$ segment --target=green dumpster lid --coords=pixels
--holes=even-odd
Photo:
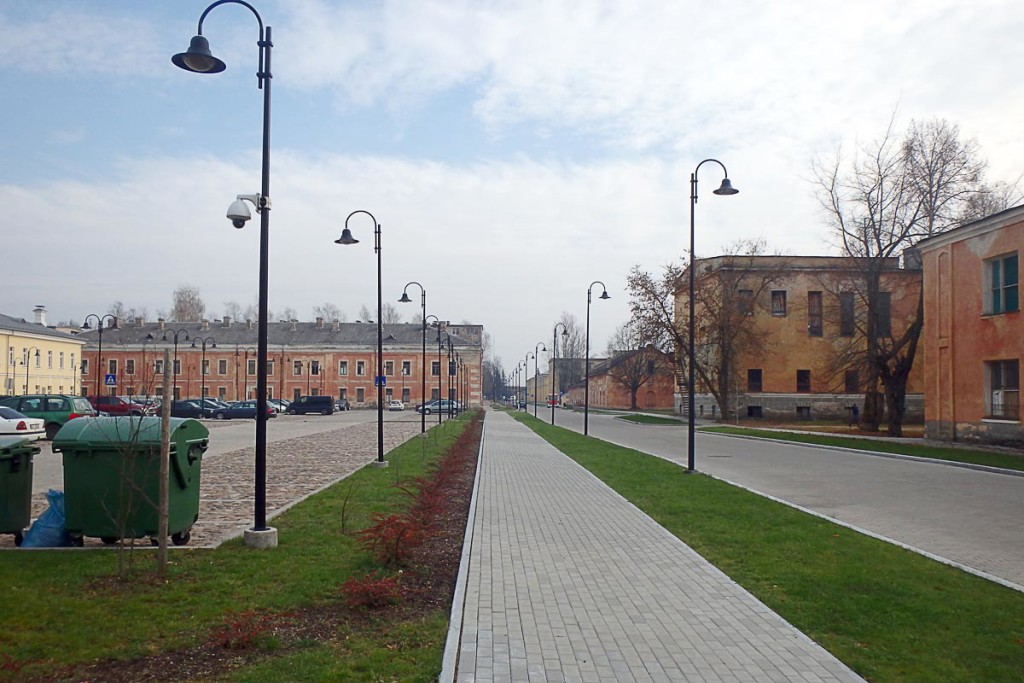
[[[39,453],[41,449],[36,443],[25,437],[15,436],[0,436],[0,457],[9,456],[27,451],[34,453]]]
[[[138,447],[159,448],[161,437],[161,417],[132,417],[82,417],[71,420],[64,425],[53,440],[53,451],[67,449],[79,450],[110,449],[112,444],[133,443]],[[191,443],[208,441],[209,429],[193,418],[172,418],[170,420],[170,443],[172,451],[179,445],[186,446]]]

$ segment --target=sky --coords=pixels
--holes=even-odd
[[[881,136],[892,119],[900,132],[914,120],[946,119],[979,144],[991,181],[1014,181],[1021,175],[1024,143],[1021,133],[1024,4],[1010,0],[804,1],[717,3],[690,1],[251,0],[272,32],[271,186],[269,307],[312,321],[314,306],[333,302],[354,322],[363,306],[376,309],[376,262],[371,217],[356,213],[348,223],[360,244],[334,245],[352,211],[368,211],[381,226],[383,300],[396,302],[410,280],[426,287],[428,316],[483,325],[492,338],[491,354],[508,370],[550,338],[563,312],[585,322],[588,286],[600,280],[611,297],[591,305],[591,353],[601,355],[616,327],[629,318],[626,275],[635,264],[654,272],[689,252],[690,175],[704,158],[722,161],[739,195],[715,196],[722,170],[712,162],[699,168],[695,255],[717,255],[739,240],[763,239],[772,253],[836,254],[815,193],[813,161],[848,157]],[[106,313],[116,300],[156,318],[181,284],[198,288],[212,320],[228,302],[257,303],[260,220],[236,231],[224,215],[236,195],[259,193],[263,92],[257,89],[258,23],[245,7],[231,3],[214,8],[202,30],[228,69],[219,74],[193,74],[172,66],[170,56],[186,49],[208,1],[0,0],[0,223],[6,263],[1,313],[31,320],[34,306],[44,304],[50,322]],[[411,286],[412,304],[399,305],[407,319],[418,313],[418,288]]]

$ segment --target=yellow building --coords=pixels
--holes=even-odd
[[[45,310],[41,305],[34,310],[35,322],[0,314],[0,343],[5,351],[0,362],[3,384],[0,393],[7,395],[46,393],[78,395],[81,391],[80,367],[85,340],[46,326]]]

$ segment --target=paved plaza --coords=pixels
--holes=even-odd
[[[486,418],[456,678],[459,683],[505,682],[704,681],[741,682],[860,681],[854,673],[579,465],[505,414],[489,411]]]

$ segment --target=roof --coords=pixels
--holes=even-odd
[[[103,331],[104,348],[109,344],[138,345],[153,343],[173,343],[177,331],[179,346],[191,346],[192,341],[205,339],[219,347],[256,346],[258,342],[258,325],[254,322],[209,323],[197,322],[158,322],[153,323],[137,322],[122,324],[117,327],[106,327]],[[268,343],[270,347],[281,346],[340,347],[344,346],[377,347],[377,325],[373,323],[341,323],[289,322],[268,323]],[[422,346],[422,328],[417,322],[382,325],[383,345]],[[88,341],[87,349],[96,346],[99,340],[99,333],[96,329],[81,332],[80,337]],[[478,344],[451,334],[452,347],[457,348],[480,348]],[[428,349],[437,342],[437,328],[427,328]],[[442,342],[447,343],[447,336],[442,335]]]
[[[15,333],[21,333],[45,336],[65,341],[84,343],[77,335],[68,334],[46,326],[36,323],[27,321],[23,318],[17,318],[10,316],[0,314],[0,330],[8,330]]]
[[[1024,205],[1020,205],[1002,211],[923,240],[916,245],[920,251],[927,252],[950,244],[998,230],[1014,224],[1024,222]]]

